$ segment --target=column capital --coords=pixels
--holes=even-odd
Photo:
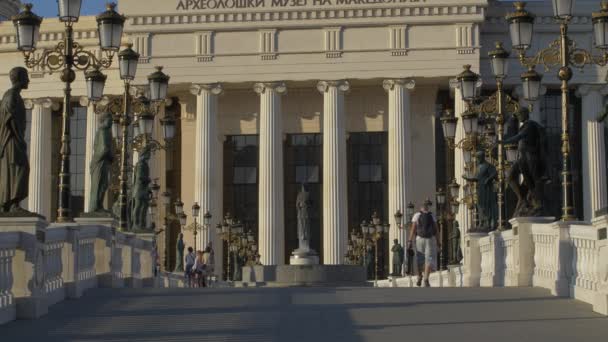
[[[581,97],[587,96],[588,95],[593,92],[596,92],[603,96],[608,95],[608,87],[604,84],[583,84],[578,86],[575,92],[576,96]]]
[[[280,94],[284,94],[287,92],[287,88],[284,82],[258,82],[253,85],[253,89],[256,93],[261,95],[265,93],[267,89],[271,89],[275,91],[276,93]]]
[[[223,88],[222,84],[218,83],[209,83],[207,84],[192,84],[189,90],[191,94],[196,96],[201,95],[203,91],[208,91],[212,94],[215,95],[219,95],[223,93]]]
[[[31,110],[32,109],[36,106],[38,106],[42,107],[46,109],[58,110],[60,106],[59,102],[55,101],[51,98],[38,98],[34,99],[25,99],[24,103],[26,108],[27,109]]]
[[[346,80],[333,80],[331,81],[319,81],[317,84],[317,90],[322,93],[324,93],[328,91],[330,87],[337,87],[339,91],[346,92],[350,90],[350,83]]]
[[[404,78],[402,79],[387,79],[383,81],[383,87],[386,91],[390,91],[394,89],[396,85],[397,86],[402,86],[407,89],[412,91],[415,87],[415,83],[416,84],[414,79],[410,79]]]

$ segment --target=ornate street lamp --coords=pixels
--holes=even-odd
[[[59,12],[59,17],[60,21],[65,22],[77,22],[79,19],[81,7],[82,0],[59,0],[57,1]]]
[[[592,20],[595,40],[595,44],[596,48],[605,50],[608,49],[608,2],[604,1],[601,4],[601,11],[592,13]]]
[[[35,50],[40,34],[40,26],[43,20],[43,19],[32,12],[33,4],[25,4],[23,12],[20,13],[12,18],[12,20],[17,31],[17,49],[24,52],[30,52]]]
[[[411,221],[415,211],[415,205],[411,202],[409,202],[406,208],[406,215],[407,213],[408,222],[410,222]]]
[[[458,119],[454,115],[453,111],[450,109],[444,110],[444,115],[440,118],[442,126],[444,137],[447,141],[453,142],[455,138]]]
[[[115,4],[107,4],[107,10],[101,14],[96,18],[98,25],[100,46],[105,50],[113,51],[117,51],[120,49],[124,24],[126,18],[120,15],[114,11]],[[74,2],[78,0],[70,0]]]
[[[373,242],[375,246],[375,273],[374,286],[378,287],[378,241],[384,237],[388,233],[390,229],[390,224],[386,223],[383,223],[377,212],[374,211],[370,222],[363,221],[360,226],[365,240],[369,240]]]
[[[57,222],[72,222],[72,216],[69,205],[71,196],[70,183],[70,119],[72,113],[71,100],[71,84],[77,79],[73,68],[85,71],[90,68],[97,69],[110,68],[116,49],[102,41],[101,48],[104,52],[104,57],[98,59],[95,53],[83,49],[81,45],[74,41],[73,32],[73,24],[78,21],[80,14],[81,0],[58,0],[59,20],[64,23],[64,39],[53,48],[44,50],[39,54],[34,54],[40,33],[41,18],[33,13],[31,4],[26,4],[23,11],[12,18],[17,34],[17,48],[22,51],[25,58],[25,66],[30,69],[37,68],[53,72],[61,69],[61,81],[65,83],[64,90],[61,142],[60,155],[58,210]],[[103,25],[98,25],[98,36],[103,37],[111,36],[120,41],[125,18],[115,11],[115,4],[109,4],[106,11],[99,16],[112,18],[113,26]],[[87,88],[90,99],[95,100],[101,99],[100,95],[102,78],[98,73],[90,72],[87,78]],[[110,29],[115,30],[110,33]]]
[[[535,19],[534,15],[525,10],[526,2],[515,2],[516,11],[507,15],[506,18],[509,24],[509,30],[513,49],[520,50],[526,50],[530,48],[532,39],[534,21]]]
[[[479,75],[471,71],[471,65],[464,65],[464,71],[460,73],[457,77],[458,83],[459,81],[462,97],[462,99],[466,101],[470,101],[474,100],[477,96],[476,87],[477,89],[477,83],[479,79]]]
[[[602,67],[608,65],[608,46],[604,40],[608,33],[608,28],[605,24],[608,19],[608,6],[603,2],[600,11],[592,14],[592,18],[595,40],[595,46],[602,50],[602,55],[596,56],[584,49],[575,47],[575,43],[568,35],[568,26],[572,16],[574,0],[553,0],[554,14],[560,27],[560,36],[546,48],[540,51],[533,57],[526,57],[526,51],[531,45],[534,16],[525,10],[525,2],[515,2],[515,12],[507,15],[514,49],[518,50],[520,64],[530,69],[522,77],[524,84],[524,95],[527,99],[532,100],[537,98],[541,80],[540,75],[534,73],[533,67],[540,64],[546,69],[553,67],[559,67],[557,75],[561,82],[562,99],[561,103],[562,141],[561,149],[562,153],[562,221],[568,221],[574,219],[572,180],[570,153],[569,110],[569,82],[573,75],[571,65],[581,69],[585,66],[595,64]],[[527,24],[522,26],[522,21]],[[522,42],[522,37],[526,38]]]
[[[96,102],[101,100],[103,96],[103,92],[107,76],[102,73],[98,68],[94,68],[94,69],[85,73],[85,77],[87,89],[87,94],[90,101]]]
[[[150,100],[154,102],[161,101],[165,99],[167,95],[168,85],[170,77],[162,72],[163,66],[157,66],[155,72],[148,76],[149,85],[150,91]]]
[[[175,211],[177,215],[181,215],[183,212],[184,203],[179,199],[178,198],[174,205],[175,207]]]
[[[394,215],[394,217],[396,225],[399,229],[403,229],[402,221],[403,217],[403,213],[402,215],[401,210],[397,210],[397,211]]]
[[[468,110],[461,115],[463,123],[463,127],[466,135],[472,135],[477,134],[478,130],[478,121],[479,116],[477,112],[472,110]]]
[[[530,67],[528,71],[524,72],[521,76],[523,93],[523,98],[530,102],[533,102],[537,100],[540,94],[541,90],[541,85],[542,75],[538,73],[534,70],[534,67]]]

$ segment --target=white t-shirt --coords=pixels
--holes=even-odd
[[[194,253],[188,253],[185,258],[186,264],[187,265],[194,265],[195,263],[195,258]]]
[[[417,223],[421,214],[420,210],[413,215],[411,222],[413,223]],[[435,216],[431,211],[431,215],[432,217],[434,222],[437,223]]]

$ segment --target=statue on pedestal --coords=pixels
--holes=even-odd
[[[301,189],[297,196],[296,202],[297,214],[297,226],[299,245],[299,250],[309,250],[310,240],[310,219],[309,210],[311,206],[310,199],[310,195],[308,191],[307,192],[303,183]]]
[[[184,256],[185,244],[183,240],[183,234],[181,233],[180,232],[176,247],[177,256],[176,257],[176,265],[174,273],[175,272],[184,272]]]
[[[515,135],[506,137],[502,142],[504,144],[518,144],[518,159],[512,166],[509,171],[508,180],[510,187],[517,197],[518,201],[513,217],[540,216],[543,214],[543,198],[544,186],[548,181],[548,177],[546,177],[546,165],[545,158],[547,155],[545,133],[544,128],[538,123],[529,119],[529,110],[526,108],[521,108],[517,114],[517,118],[521,125]],[[524,178],[520,184],[520,176]]]
[[[404,249],[399,243],[398,239],[394,239],[394,244],[391,249],[392,255],[393,272],[392,273],[393,276],[401,276],[402,272],[402,268],[404,255]]]
[[[298,194],[296,199],[297,221],[297,229],[299,244],[299,248],[293,251],[290,261],[291,264],[318,264],[318,257],[315,251],[310,249],[310,209],[311,207],[310,194],[306,189],[305,185],[301,184],[301,190]]]
[[[110,176],[113,160],[114,162],[114,152],[111,129],[112,127],[112,117],[108,114],[104,114],[101,119],[101,124],[96,133],[94,143],[94,153],[90,164],[91,186],[90,193],[89,212],[106,212],[103,205],[104,198],[110,184]]]
[[[151,193],[149,186],[151,182],[149,165],[148,164],[151,154],[150,148],[145,147],[139,156],[139,160],[134,169],[133,175],[132,200],[132,205],[131,220],[132,230],[147,230],[147,216]]]
[[[450,248],[449,263],[454,265],[455,264],[459,264],[462,259],[461,240],[461,235],[458,221],[454,221],[454,223],[449,237],[450,241]]]
[[[12,86],[4,95],[0,104],[0,215],[29,216],[33,214],[20,207],[20,202],[28,197],[29,183],[29,165],[27,145],[25,140],[26,120],[26,110],[21,91],[29,86],[29,78],[26,68],[16,67],[10,71],[9,76]]]
[[[494,181],[497,177],[497,169],[485,159],[485,154],[483,151],[479,151],[476,156],[477,160],[477,172],[476,176],[472,178],[463,176],[463,178],[469,181],[475,182],[477,187],[477,199],[478,226],[475,230],[486,232],[495,230],[497,226],[498,210],[497,201],[497,197],[494,185]]]

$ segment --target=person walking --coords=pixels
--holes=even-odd
[[[195,256],[192,247],[188,247],[188,253],[185,258],[186,267],[185,268],[185,277],[188,284],[188,286],[192,287],[192,279],[194,275],[193,270],[193,269],[195,262]]]
[[[214,279],[214,274],[215,268],[214,270],[215,261],[214,250],[213,250],[211,242],[210,242],[206,248],[205,251],[204,256],[204,260],[206,265],[207,281],[208,286],[211,286]]]
[[[410,247],[415,242],[417,256],[418,274],[417,286],[421,286],[423,278],[423,270],[425,287],[430,287],[429,276],[435,266],[437,255],[437,251],[440,244],[438,233],[438,228],[436,218],[430,210],[432,203],[428,198],[421,208],[412,218],[412,225],[410,233],[409,242]]]

